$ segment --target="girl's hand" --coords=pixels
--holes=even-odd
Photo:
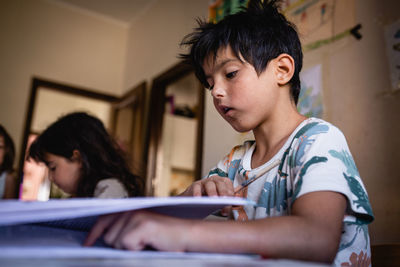
[[[180,196],[204,196],[202,195],[209,196],[234,196],[234,190],[232,181],[229,178],[217,176],[212,176],[205,179],[199,180],[195,182],[184,191]]]
[[[190,221],[161,215],[145,211],[135,211],[129,212],[113,214],[100,217],[90,232],[84,243],[84,246],[92,246],[98,238],[103,235],[105,243],[113,247],[120,249],[124,249],[136,251],[141,250],[148,246],[158,250],[167,251],[185,251],[187,247],[186,230],[191,225]]]

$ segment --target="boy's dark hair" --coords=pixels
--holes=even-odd
[[[4,154],[3,161],[0,165],[0,174],[5,171],[10,172],[14,171],[13,170],[13,166],[15,157],[15,148],[14,143],[12,139],[4,127],[0,124],[0,136],[3,137],[4,141]]]
[[[77,193],[76,197],[92,197],[97,183],[101,180],[109,178],[116,178],[124,185],[128,192],[129,196],[138,196],[142,195],[142,182],[140,178],[131,173],[122,152],[114,140],[107,132],[102,122],[98,119],[85,113],[77,112],[63,116],[45,130],[32,144],[30,148],[28,157],[40,162],[46,162],[45,154],[50,153],[71,160],[74,149],[80,152],[82,163],[82,176],[78,183]]]
[[[204,61],[208,56],[213,55],[215,60],[217,52],[221,48],[231,47],[235,55],[240,59],[239,54],[248,62],[253,65],[259,75],[265,70],[270,60],[274,59],[284,52],[293,57],[295,64],[295,70],[292,78],[289,82],[291,86],[291,95],[296,105],[300,91],[300,81],[299,74],[302,67],[302,56],[301,44],[296,30],[296,26],[288,21],[278,10],[279,6],[279,0],[265,0],[261,3],[260,0],[250,0],[248,7],[235,14],[229,15],[216,24],[206,22],[199,19],[197,20],[199,27],[192,33],[184,37],[181,45],[190,47],[190,53],[179,56],[194,67],[196,76],[205,87],[209,87],[203,68]]]

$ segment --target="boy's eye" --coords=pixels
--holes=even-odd
[[[232,71],[234,72],[230,72],[226,74],[226,77],[229,79],[234,78],[236,75],[238,71]]]
[[[214,87],[214,85],[209,85],[207,89],[210,91],[212,91]]]

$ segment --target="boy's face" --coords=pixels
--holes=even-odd
[[[240,132],[250,131],[262,125],[270,116],[277,107],[277,101],[279,87],[276,81],[271,62],[268,65],[265,71],[258,75],[253,66],[247,62],[236,57],[229,46],[225,48],[220,48],[214,61],[212,55],[207,57],[203,65],[203,67],[213,98],[215,107],[222,117],[236,130]]]

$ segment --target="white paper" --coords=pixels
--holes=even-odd
[[[115,249],[110,247],[99,241],[93,247],[83,247],[82,244],[87,234],[86,232],[74,231],[63,229],[39,226],[37,225],[13,225],[15,226],[0,227],[0,259],[9,258],[28,258],[32,259],[36,258],[51,258],[55,259],[62,258],[78,258],[82,259],[89,258],[103,259],[110,258],[117,258],[121,259],[157,257],[160,258],[182,258],[186,257],[195,258],[221,258],[226,257],[239,259],[248,258],[259,258],[259,256],[253,255],[237,255],[221,254],[170,252],[153,251],[149,250],[135,252],[126,250]]]
[[[115,249],[107,246],[100,238],[92,247],[83,247],[82,245],[90,229],[98,215],[114,212],[145,209],[164,214],[185,218],[203,218],[217,210],[228,205],[253,205],[254,203],[241,198],[223,197],[187,197],[149,198],[107,199],[72,199],[52,200],[45,202],[30,202],[15,200],[8,200],[0,201],[0,259],[19,259],[24,258],[35,259],[58,259],[62,258],[99,259],[125,258],[156,257],[169,258],[192,257],[218,257],[218,254],[186,253],[170,253],[154,251],[145,251],[135,252]],[[236,259],[254,257],[254,255],[236,255]],[[225,257],[221,253],[219,257]]]
[[[185,218],[203,218],[215,211],[227,205],[254,205],[254,203],[242,198],[226,197],[167,197],[163,198],[143,197],[142,198],[136,197],[137,198],[113,199],[97,199],[93,198],[81,199],[66,199],[50,200],[45,202],[37,201],[31,202],[15,200],[6,200],[0,201],[0,226],[27,223],[43,222],[59,220],[79,218],[132,210],[149,209],[162,214]]]

